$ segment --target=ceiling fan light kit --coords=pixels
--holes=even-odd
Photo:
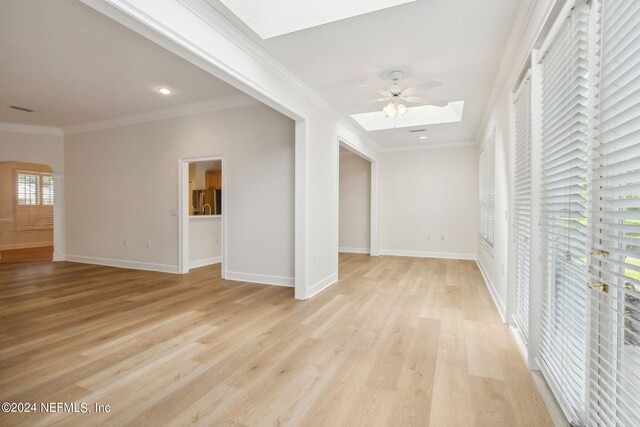
[[[399,104],[395,102],[391,102],[383,108],[383,111],[387,117],[393,117],[400,116],[406,113],[407,112],[407,108],[403,104]]]

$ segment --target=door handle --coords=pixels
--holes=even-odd
[[[601,291],[605,293],[608,293],[609,291],[609,285],[605,283],[599,282],[593,282],[586,285],[591,289],[596,289]]]

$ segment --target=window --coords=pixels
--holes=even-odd
[[[18,173],[17,177],[18,189],[18,205],[40,205],[40,178],[39,174]]]
[[[53,179],[51,174],[31,171],[16,171],[15,178],[16,185],[15,188],[16,195],[15,200],[15,227],[16,231],[21,231],[45,229],[51,229],[53,226],[53,210],[54,198]]]
[[[479,179],[480,187],[479,191],[480,195],[480,241],[491,251],[493,250],[494,238],[494,220],[495,198],[495,166],[494,145],[495,135],[494,130],[482,150],[479,163],[480,175]]]
[[[578,424],[584,424],[586,409],[586,386],[587,298],[586,293],[587,275],[587,174],[588,140],[588,39],[589,7],[585,1],[578,0],[570,15],[565,21],[542,58],[542,157],[540,218],[542,261],[542,302],[539,362],[547,380],[570,420]]]
[[[532,194],[531,183],[531,87],[529,74],[528,73],[516,93],[514,101],[515,117],[515,162],[513,195],[514,199],[514,216],[513,223],[515,258],[515,274],[512,318],[526,346],[528,344],[529,322],[529,286],[530,254],[531,216],[531,198]]]
[[[602,0],[598,6],[601,39],[595,48],[599,66],[599,88],[596,100],[593,151],[590,165],[591,185],[589,212],[593,247],[591,253],[591,292],[589,290],[591,313],[589,356],[589,416],[594,424],[616,426],[640,424],[640,132],[640,2],[633,0]]]

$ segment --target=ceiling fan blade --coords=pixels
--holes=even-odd
[[[384,97],[386,98],[380,98],[369,101],[368,103],[376,103],[386,101],[390,101],[390,98],[388,97]]]
[[[401,100],[404,101],[412,103],[419,103],[426,102],[429,100],[428,99],[420,97],[414,96],[401,96]]]
[[[443,85],[439,82],[435,81],[428,81],[415,85],[413,85],[409,87],[402,92],[406,94],[407,95],[412,95],[418,92],[419,91],[424,91],[436,88],[441,86]]]
[[[367,85],[358,85],[358,87],[368,89],[376,92],[384,96],[388,97],[390,94],[388,91],[371,86]]]
[[[448,102],[443,100],[436,99],[424,98],[414,96],[410,96],[408,97],[402,97],[402,101],[403,100],[410,103],[415,103],[423,105],[432,105],[440,107],[448,106]]]

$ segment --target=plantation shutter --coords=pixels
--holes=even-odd
[[[50,174],[30,171],[16,171],[15,186],[15,231],[23,231],[49,229],[53,228],[53,190],[53,179]]]
[[[524,342],[528,345],[529,317],[529,282],[530,260],[531,210],[531,97],[530,78],[528,74],[518,90],[514,101],[515,117],[515,160],[514,183],[514,220],[515,276],[513,298],[513,320]]]
[[[586,189],[587,185],[588,47],[588,6],[584,1],[578,0],[570,15],[563,24],[542,60],[543,109],[542,120],[541,228],[542,302],[539,362],[541,369],[556,397],[570,420],[579,423],[584,422],[586,401],[586,358],[587,280]]]
[[[53,227],[53,215],[54,195],[53,176],[46,174],[41,174],[42,184],[42,223],[43,227]]]
[[[494,239],[494,231],[495,181],[495,166],[494,143],[494,135],[493,132],[482,150],[480,157],[480,175],[479,179],[480,185],[480,216],[481,220],[480,229],[480,234],[481,240],[489,249],[493,249]]]
[[[600,80],[595,82],[597,91],[593,151],[591,166],[592,185],[591,189],[590,222],[593,235],[591,257],[591,304],[589,410],[590,419],[600,425],[621,426],[640,426],[640,3],[636,0],[604,0],[600,11],[601,37],[595,56],[599,60]]]

